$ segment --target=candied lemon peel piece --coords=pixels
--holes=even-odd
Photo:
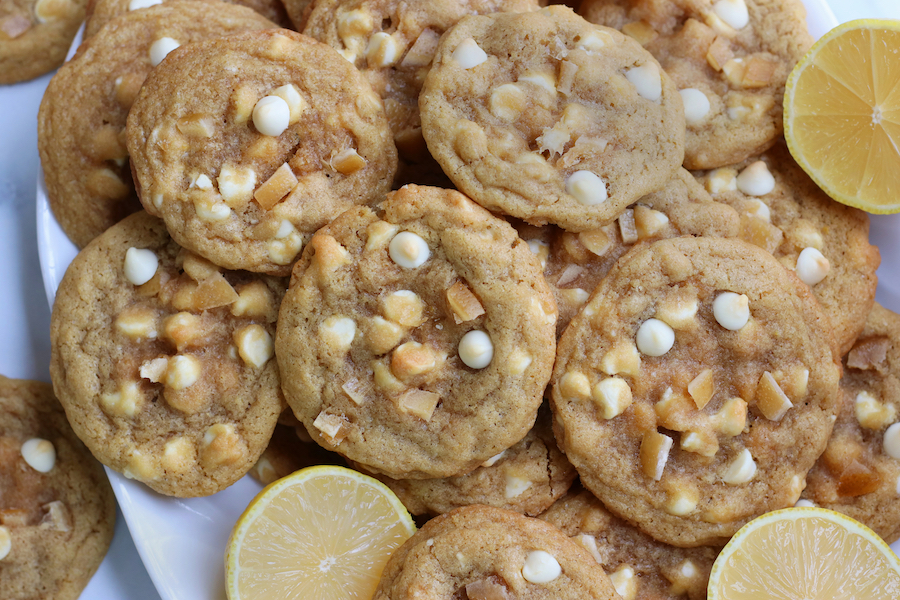
[[[300,470],[267,486],[250,504],[238,520],[229,539],[225,557],[227,597],[231,600],[250,600],[280,598],[315,598],[319,600],[369,599],[373,597],[383,569],[392,552],[415,533],[415,525],[409,513],[392,491],[379,481],[350,469],[334,466],[316,466]]]

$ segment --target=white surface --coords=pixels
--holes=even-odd
[[[40,98],[51,76],[45,76],[31,82],[0,87],[0,257],[0,305],[5,313],[0,322],[0,374],[49,381],[49,311],[46,300],[74,253],[44,206],[38,208],[38,223],[43,243],[39,244],[34,218],[38,161],[36,145],[36,116]],[[160,598],[186,600],[222,599],[222,549],[232,524],[259,486],[245,479],[229,489],[210,498],[181,501],[162,497],[116,475],[111,478],[120,504],[125,508],[131,529],[141,548],[141,553],[160,591],[155,592],[121,517],[118,522],[112,548],[82,597],[93,600],[156,600]],[[897,312],[900,306],[900,215],[872,217],[871,240],[881,248],[882,262],[877,300]],[[900,17],[900,0],[829,0],[833,15],[824,0],[804,0],[808,8],[810,28],[818,36],[836,22],[865,17]],[[43,289],[37,247],[41,246],[48,287]],[[892,547],[900,551],[900,542]]]

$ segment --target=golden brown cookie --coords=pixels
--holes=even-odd
[[[579,493],[569,493],[539,517],[557,527],[588,550],[609,575],[612,583],[623,600],[706,600],[709,575],[720,548],[707,546],[692,548],[680,548],[659,542],[625,521],[613,515],[589,492],[584,490]]]
[[[61,65],[84,18],[87,0],[3,0],[0,4],[0,84],[7,84],[32,79],[48,72]]]
[[[876,271],[880,263],[879,249],[868,242],[869,218],[865,212],[835,202],[818,187],[795,162],[784,144],[780,143],[759,157],[698,175],[714,199],[737,209],[741,219],[741,238],[770,252],[786,267],[792,270],[809,286],[829,317],[841,355],[846,354],[864,325],[875,298],[877,280]]]
[[[396,168],[396,152],[381,101],[353,66],[331,48],[308,37],[286,30],[267,30],[210,40],[175,49],[149,76],[128,116],[127,143],[142,203],[150,213],[162,217],[175,242],[224,267],[285,275],[312,233],[351,206],[374,202],[389,191]]]
[[[890,543],[900,539],[900,316],[876,303],[856,343],[844,359],[844,376],[841,381],[843,400],[833,433],[822,456],[807,476],[807,485],[802,497],[822,507],[838,511],[864,523]]]
[[[351,209],[316,234],[296,265],[279,314],[276,347],[285,398],[315,441],[370,470],[398,479],[448,477],[467,472],[519,441],[533,425],[552,368],[556,308],[534,256],[509,225],[456,191],[409,185],[387,195],[378,213],[366,207]]]
[[[375,475],[394,492],[412,514],[441,514],[463,506],[476,504],[508,509],[530,516],[537,516],[564,495],[576,478],[576,471],[557,447],[552,431],[550,409],[545,406],[539,413],[534,427],[521,441],[486,461],[472,472],[455,477],[436,479],[410,479],[398,480]]]
[[[171,0],[163,5],[124,14],[81,45],[76,55],[55,74],[43,97],[38,117],[38,143],[49,203],[60,226],[77,246],[82,247],[122,218],[141,208],[134,190],[125,139],[125,128],[128,112],[145,78],[152,70],[168,39],[180,44],[236,32],[274,27],[272,23],[248,9],[213,0],[197,1]]]
[[[724,543],[745,522],[767,511],[790,506],[799,498],[806,474],[824,448],[838,410],[840,365],[827,319],[807,287],[765,251],[736,239],[683,237],[636,246],[618,261],[561,337],[552,382],[555,433],[561,447],[578,470],[583,484],[617,515],[633,523],[657,540],[683,547]]]
[[[51,374],[56,392],[65,407],[74,430],[103,464],[162,493],[181,497],[206,496],[227,487],[251,469],[267,445],[283,407],[277,367],[273,355],[273,340],[278,306],[285,287],[284,280],[247,272],[225,271],[172,242],[162,222],[141,211],[126,218],[90,243],[71,263],[58,289],[51,317]]]
[[[406,600],[414,598],[445,598],[543,600],[613,600],[618,598],[608,577],[587,552],[558,529],[546,522],[503,509],[481,506],[472,506],[458,509],[430,520],[392,555],[385,568],[374,600]]]
[[[265,486],[300,469],[311,466],[328,464],[345,465],[346,463],[338,454],[328,451],[314,442],[305,429],[296,419],[288,408],[282,414],[267,447],[249,473],[255,479]]]
[[[607,225],[638,198],[659,189],[675,174],[683,159],[684,121],[681,96],[654,58],[635,41],[614,30],[592,25],[564,6],[552,6],[533,13],[495,13],[463,19],[442,37],[419,100],[423,131],[428,148],[457,187],[485,207],[538,225],[553,223],[571,231],[586,231]]]
[[[41,382],[9,379],[0,375],[0,589],[3,600],[76,600],[105,556],[113,536],[116,506],[112,490],[100,464],[94,459],[72,430],[51,386]]]
[[[637,40],[657,59],[672,79],[683,97],[687,127],[685,143],[685,168],[706,169],[738,162],[763,151],[776,141],[782,130],[782,107],[785,81],[792,68],[811,46],[813,40],[806,29],[805,10],[801,0],[585,0],[578,10],[591,22],[619,29]]]

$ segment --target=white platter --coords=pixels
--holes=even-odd
[[[144,486],[107,469],[111,483],[139,553],[159,593],[164,600],[224,600],[224,548],[233,525],[243,510],[262,487],[248,476],[222,492],[206,498],[190,499],[175,499],[156,494]],[[37,223],[38,245],[42,274],[47,296],[51,304],[66,268],[78,251],[60,228],[49,208],[42,177],[37,188]],[[878,272],[879,280],[877,301],[891,309],[900,313],[900,240],[895,232],[900,232],[900,215],[871,217],[871,240],[881,250],[882,264]],[[807,8],[810,32],[817,38],[838,23],[825,0],[803,0]],[[894,552],[900,552],[900,541],[892,545]]]

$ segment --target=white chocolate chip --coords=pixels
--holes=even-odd
[[[602,178],[589,171],[584,170],[580,170],[571,174],[566,180],[565,186],[566,192],[574,197],[580,204],[588,206],[595,205],[604,202],[608,197],[606,185]]]
[[[288,105],[290,113],[290,124],[296,123],[299,119],[307,104],[299,92],[296,86],[292,84],[287,84],[274,89],[270,95],[282,98]]]
[[[594,537],[588,534],[581,533],[574,538],[579,544],[587,550],[598,564],[603,564],[604,560],[600,553],[598,546]]]
[[[897,412],[893,405],[880,403],[869,391],[861,391],[856,396],[854,409],[856,418],[860,426],[868,429],[879,430],[896,420]]]
[[[158,258],[152,250],[131,247],[126,251],[124,263],[124,274],[126,279],[134,285],[138,286],[148,282],[155,274],[158,268],[159,263]]]
[[[12,544],[11,536],[7,527],[3,526],[0,526],[0,561],[6,558],[9,554],[11,550]]]
[[[226,164],[221,169],[217,181],[220,193],[226,204],[233,208],[240,207],[251,200],[256,187],[257,177],[255,171],[249,167],[238,167]]]
[[[661,98],[662,86],[660,70],[655,62],[648,62],[646,64],[628,69],[625,74],[626,79],[634,85],[639,95],[648,100],[656,102]]]
[[[655,357],[661,356],[667,353],[674,346],[675,337],[673,329],[663,321],[657,319],[651,318],[642,323],[638,330],[636,337],[636,344],[639,351],[645,355]]]
[[[156,66],[172,51],[180,46],[180,43],[174,39],[169,37],[163,37],[153,42],[149,49],[149,57],[152,66]]]
[[[508,374],[517,376],[522,375],[531,364],[533,359],[529,354],[519,349],[516,349],[510,353],[506,370]]]
[[[685,516],[693,512],[696,508],[698,504],[699,498],[698,494],[695,490],[688,489],[684,490],[679,490],[671,494],[665,506],[666,513],[676,516]]]
[[[252,114],[253,123],[257,130],[264,135],[276,137],[282,134],[289,124],[291,115],[290,108],[287,102],[279,96],[272,95],[261,98],[254,107]]]
[[[557,560],[550,554],[541,550],[536,550],[528,553],[522,568],[522,576],[527,581],[538,584],[547,583],[556,579],[561,573],[561,568]]]
[[[238,349],[239,354],[245,363],[256,368],[262,368],[272,357],[274,353],[274,344],[271,336],[260,324],[251,324],[239,330],[234,333],[234,339]]]
[[[768,206],[761,200],[757,198],[753,198],[748,200],[752,207],[747,209],[746,214],[749,216],[754,217],[771,224],[771,212]]]
[[[587,52],[597,52],[608,46],[612,39],[608,33],[600,31],[592,31],[584,35],[580,36],[580,38],[576,43],[576,47],[584,50]]]
[[[556,95],[557,91],[556,87],[555,76],[549,72],[526,71],[524,75],[520,76],[517,81],[531,83],[545,90],[554,96]]]
[[[627,409],[632,404],[632,390],[626,381],[619,377],[611,377],[602,380],[593,387],[592,396],[600,412],[603,419],[611,419],[619,415]]]
[[[330,316],[320,325],[320,334],[328,345],[342,352],[346,352],[350,347],[355,337],[356,331],[356,322],[350,317]]]
[[[193,198],[194,207],[198,218],[206,222],[214,222],[223,220],[228,218],[232,215],[232,210],[226,203],[219,200],[217,196],[213,196],[211,201],[210,197],[203,196]]]
[[[713,311],[716,321],[724,328],[731,331],[735,331],[739,330],[745,326],[749,320],[750,315],[749,304],[749,300],[746,295],[729,292],[723,292],[716,297],[713,303]]]
[[[527,479],[510,473],[505,473],[505,488],[504,495],[507,500],[515,498],[519,496],[532,486],[532,481]]]
[[[131,0],[128,5],[128,10],[131,11],[142,9],[161,4],[163,0]]]
[[[895,459],[900,459],[900,422],[891,425],[885,432],[883,439],[883,447],[886,454]]]
[[[203,190],[211,190],[213,186],[211,181],[209,177],[205,174],[201,174],[194,178],[188,188],[195,188]]]
[[[806,284],[812,286],[817,284],[823,280],[829,272],[830,268],[830,263],[819,250],[811,247],[807,247],[802,250],[798,257],[796,267],[796,274]]]
[[[38,438],[31,438],[22,444],[21,450],[21,454],[26,463],[35,470],[42,473],[47,473],[54,467],[56,460],[56,452],[54,446],[50,441]]]
[[[174,390],[180,390],[188,387],[196,382],[200,377],[202,369],[200,361],[196,357],[189,355],[176,355],[169,359],[165,380],[165,384]]]
[[[757,466],[749,450],[744,448],[738,455],[729,465],[722,476],[723,481],[730,485],[738,485],[746,483],[753,479],[757,471]]]
[[[567,371],[560,379],[557,387],[563,399],[569,401],[586,399],[591,397],[591,388],[589,378],[584,374],[577,371]]]
[[[460,43],[452,53],[452,59],[458,63],[464,69],[469,69],[481,64],[487,60],[487,55],[472,38],[467,38]]]
[[[737,30],[739,30],[748,25],[749,21],[749,15],[747,7],[744,0],[719,0],[713,6],[713,10],[720,19],[729,26]]]
[[[486,468],[492,466],[502,459],[506,452],[506,450],[504,450],[485,461],[480,465]]]
[[[399,230],[399,226],[380,220],[370,224],[367,228],[367,237],[365,249],[369,251],[373,250],[388,243],[396,235]]]
[[[526,106],[526,96],[521,87],[515,84],[504,84],[494,89],[491,94],[489,104],[491,114],[504,121],[511,122],[516,120],[520,117]]]
[[[684,109],[685,119],[688,124],[697,124],[701,122],[709,112],[711,106],[708,97],[701,90],[694,88],[686,88],[679,91],[682,98]]]
[[[608,375],[612,375],[623,373],[635,377],[639,376],[641,363],[640,353],[635,345],[627,341],[619,341],[601,358],[601,370]]]
[[[721,192],[737,190],[736,173],[734,169],[725,167],[712,170],[706,178],[706,189],[710,194],[715,195]]]
[[[806,499],[799,499],[794,505],[794,507],[810,507],[808,508],[816,507],[816,504]]]
[[[743,193],[750,196],[762,196],[772,192],[775,186],[775,181],[765,162],[761,161],[757,161],[751,164],[738,174],[736,181],[737,189]]]
[[[479,330],[472,330],[465,334],[461,339],[458,346],[458,353],[464,364],[474,369],[481,369],[487,367],[490,363],[493,357],[493,345],[490,337],[486,332]]]
[[[400,57],[401,51],[400,43],[389,34],[385,32],[377,32],[369,38],[365,53],[368,67],[371,68],[379,68],[388,67],[395,64]]]
[[[401,267],[413,269],[420,266],[426,262],[430,257],[430,250],[425,240],[413,232],[404,231],[395,235],[391,240],[389,247],[389,254],[392,260]]]
[[[103,410],[109,415],[116,416],[133,417],[141,408],[144,400],[138,384],[134,382],[128,382],[120,385],[119,391],[101,394],[100,399],[100,403]]]
[[[161,382],[165,376],[168,365],[168,359],[165,357],[158,357],[158,358],[147,360],[142,363],[139,369],[139,373],[141,377],[155,383]]]
[[[637,592],[637,582],[634,569],[630,565],[624,564],[619,566],[616,570],[609,575],[610,581],[618,594],[622,597],[622,600],[635,600]]]

